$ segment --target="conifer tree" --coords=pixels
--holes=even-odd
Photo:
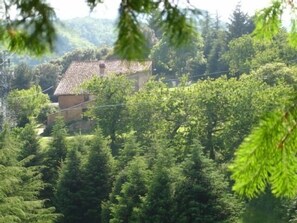
[[[261,120],[259,124],[253,129],[248,137],[247,136],[236,152],[235,158],[230,168],[232,171],[232,178],[235,182],[233,190],[239,194],[252,198],[257,196],[261,193],[263,193],[268,185],[274,195],[278,197],[282,196],[292,198],[296,196],[297,175],[296,172],[297,167],[296,162],[296,153],[297,135],[295,118],[297,114],[296,105],[296,101],[292,101],[292,106],[283,110],[279,109],[273,112],[265,119]]]
[[[232,14],[230,20],[229,24],[227,24],[228,32],[228,39],[229,41],[236,38],[243,36],[243,35],[252,33],[254,29],[254,25],[252,19],[245,13],[241,10],[241,6],[242,5],[238,4]]]
[[[142,209],[141,218],[141,222],[152,223],[167,223],[174,222],[172,218],[173,214],[172,211],[174,206],[173,201],[172,191],[171,169],[170,154],[166,154],[166,155],[162,153],[158,155],[158,159],[155,167],[153,171],[153,176],[149,185],[148,192],[143,202]]]
[[[68,147],[77,150],[82,157],[81,157],[84,161],[84,159],[87,155],[88,154],[90,145],[92,141],[92,139],[87,138],[82,135],[77,135],[73,138],[74,139],[70,141]]]
[[[107,145],[107,141],[104,139],[100,130],[95,131],[95,138],[90,148],[90,151],[87,158],[86,163],[82,171],[83,175],[82,202],[82,207],[84,214],[84,218],[83,222],[90,223],[101,223],[101,202],[108,199],[108,196],[111,191],[112,183],[112,175],[114,162],[111,153],[110,149]]]
[[[150,176],[150,172],[147,165],[145,161],[142,157],[135,157],[120,173],[117,177],[114,185],[113,190],[110,196],[109,205],[110,216],[105,222],[115,223],[126,222],[139,222],[141,212],[140,208],[142,204],[142,199],[147,192],[147,185],[149,181]]]
[[[236,222],[240,215],[241,205],[239,201],[232,195],[228,191],[228,185],[222,174],[217,170],[213,161],[207,158],[202,154],[201,147],[198,143],[194,143],[190,157],[183,162],[183,171],[184,179],[177,188],[176,191],[175,201],[177,205],[175,218],[175,222],[188,223],[194,222],[199,223],[233,222]]]
[[[66,157],[67,149],[67,145],[66,141],[67,131],[63,119],[59,118],[58,118],[55,123],[53,127],[52,136],[52,140],[49,145],[47,153],[46,153],[43,165],[44,165],[43,174],[43,179],[47,186],[42,193],[43,197],[50,200],[50,202],[54,202],[54,192],[58,178],[58,172],[61,167],[62,163]]]
[[[28,159],[25,164],[25,166],[33,166],[40,165],[41,160],[40,153],[39,154],[40,147],[36,130],[34,128],[34,124],[30,123],[29,122],[22,130],[19,136],[19,140],[20,140],[22,144],[20,148],[20,154],[18,158],[19,160]]]
[[[41,175],[35,167],[25,167],[22,162],[17,161],[19,149],[18,151],[19,142],[12,135],[6,126],[5,128],[0,134],[0,179],[2,179],[0,182],[0,222],[19,223],[19,222],[26,223],[52,223],[57,216],[56,214],[53,214],[54,208],[44,208],[44,201],[39,199],[38,198],[39,193],[43,186],[43,182],[41,180]]]
[[[207,71],[210,75],[210,77],[216,78],[228,72],[228,66],[222,59],[223,54],[226,52],[227,48],[226,34],[223,30],[218,30],[217,33],[217,38],[213,40],[211,49],[208,56],[207,61]]]
[[[203,16],[203,18],[199,22],[199,26],[203,40],[203,50],[204,56],[207,61],[205,65],[205,72],[211,77],[215,78],[224,74],[228,71],[228,67],[226,63],[222,59],[222,55],[226,52],[227,48],[227,33],[225,28],[220,19],[218,13],[213,19],[207,11]],[[205,77],[200,75],[203,79]],[[194,74],[194,76],[196,75],[198,74]]]
[[[195,75],[204,73],[205,69],[206,61],[203,54],[203,45],[202,38],[198,35],[194,35],[196,36],[192,36],[192,39],[188,44],[178,48],[174,48],[169,44],[169,40],[164,36],[162,38],[153,48],[151,53],[151,57],[154,65],[154,74],[158,74],[170,79],[180,77],[183,75]],[[183,58],[182,60],[179,58]]]
[[[203,47],[204,55],[207,59],[211,50],[213,39],[214,37],[213,20],[209,13],[210,12],[206,12],[201,20],[199,24],[200,26],[201,31],[201,35],[203,39]]]
[[[136,137],[133,135],[127,135],[124,140],[124,146],[123,148],[119,150],[119,155],[117,158],[117,169],[121,170],[125,168],[125,167],[135,156],[139,156],[142,153],[141,150],[140,144],[136,141]]]
[[[22,89],[28,89],[32,86],[33,82],[33,78],[34,78],[32,70],[29,65],[25,64],[27,63],[22,62],[15,67],[14,72],[14,78],[12,81],[12,88],[21,90]]]
[[[59,222],[64,223],[79,223],[83,222],[82,201],[81,193],[82,185],[82,179],[81,166],[80,155],[76,148],[73,148],[68,154],[60,172],[55,195],[56,197],[56,203],[58,211],[63,215]]]

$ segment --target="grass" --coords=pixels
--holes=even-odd
[[[48,146],[51,141],[52,137],[41,137],[39,141],[40,143],[41,149],[42,151],[46,150]],[[82,139],[89,140],[93,138],[93,135],[79,135],[79,137],[80,137],[84,138]],[[67,143],[68,143],[72,142],[77,136],[68,136],[67,138],[66,136]]]

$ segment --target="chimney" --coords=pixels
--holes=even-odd
[[[104,76],[106,66],[104,62],[100,62],[99,64],[100,72],[100,76]]]

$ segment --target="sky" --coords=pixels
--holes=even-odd
[[[53,7],[55,8],[57,15],[60,19],[69,19],[77,17],[81,17],[90,16],[98,18],[102,18],[113,19],[117,18],[118,12],[117,10],[120,2],[120,0],[105,0],[103,4],[99,4],[91,14],[87,5],[84,0],[48,0]],[[222,20],[227,22],[230,15],[240,1],[242,8],[242,10],[250,15],[253,15],[255,11],[260,9],[270,4],[271,0],[208,0],[190,0],[191,4],[197,7],[197,8],[202,9],[209,11],[213,15],[218,14]]]

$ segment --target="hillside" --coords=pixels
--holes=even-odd
[[[115,40],[116,36],[114,22],[113,20],[90,18],[92,17],[85,17],[83,18],[76,18],[68,20],[58,21],[56,25],[57,31],[57,38],[54,51],[52,54],[46,55],[40,58],[33,58],[26,55],[17,55],[12,58],[12,61],[16,64],[23,62],[32,65],[36,65],[52,59],[63,55],[68,52],[72,51],[76,49],[87,48],[92,48],[106,46],[112,46]]]
[[[112,46],[115,40],[116,36],[114,30],[114,21],[105,19],[99,19],[88,17],[82,18],[76,18],[74,19],[61,21],[61,23],[57,23],[58,36],[55,49],[55,54],[61,55],[72,50],[80,48],[87,48],[105,46]]]

